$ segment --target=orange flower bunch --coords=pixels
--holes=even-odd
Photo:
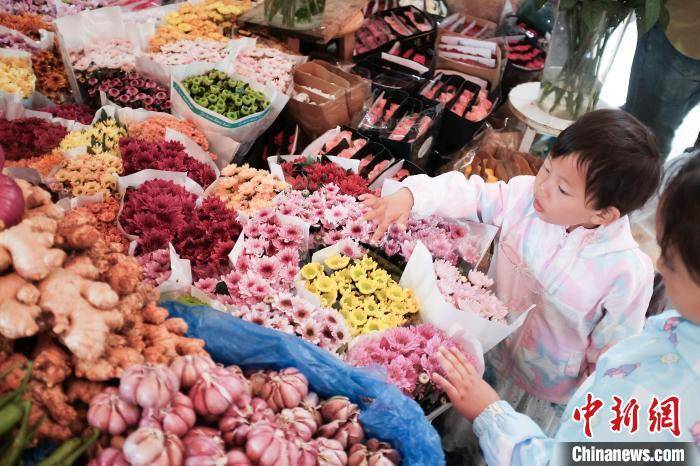
[[[166,116],[156,116],[140,122],[130,124],[128,128],[129,136],[150,142],[161,142],[165,140],[165,133],[167,128],[171,128],[196,142],[201,147],[205,150],[208,150],[209,144],[203,132],[194,124],[186,120],[180,120],[174,117]],[[211,158],[215,159],[216,157],[213,153]]]
[[[32,57],[32,62],[34,73],[37,79],[36,84],[37,90],[42,93],[55,102],[61,103],[70,92],[70,85],[62,62],[59,56],[55,53],[50,51],[41,50],[35,52]]]
[[[1,12],[0,13],[0,25],[16,30],[33,39],[36,40],[40,39],[39,29],[43,29],[49,31],[53,31],[54,29],[53,25],[44,22],[40,16],[32,13],[24,13],[17,15]]]
[[[240,166],[231,164],[221,171],[221,177],[214,186],[208,196],[216,196],[230,208],[249,215],[272,205],[275,197],[281,192],[290,187],[290,185],[273,177],[269,172],[252,168],[247,164]]]
[[[202,3],[198,4],[183,3],[178,11],[167,14],[164,20],[164,24],[158,27],[150,42],[151,52],[158,52],[164,45],[181,40],[189,40],[204,39],[224,42],[230,39],[223,34],[225,29],[234,25],[237,16],[251,8],[251,0],[206,0]]]
[[[11,167],[23,167],[35,169],[42,175],[46,176],[51,172],[53,168],[61,164],[64,158],[61,152],[57,150],[55,150],[47,154],[19,160],[15,161],[6,161],[6,166]]]

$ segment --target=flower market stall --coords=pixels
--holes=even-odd
[[[0,1],[0,412],[1,465],[397,465],[444,465],[439,435],[430,422],[450,406],[432,376],[445,373],[436,356],[441,348],[456,348],[483,374],[486,353],[520,326],[529,308],[501,302],[487,273],[497,227],[463,219],[412,216],[373,240],[377,227],[359,196],[391,194],[406,177],[456,168],[495,181],[536,172],[541,161],[507,143],[495,148],[484,142],[493,130],[490,120],[506,97],[499,86],[509,62],[535,73],[542,70],[546,44],[523,24],[499,24],[468,15],[470,11],[448,12],[445,1],[406,1],[96,0]],[[341,2],[357,24],[352,31],[327,9]]]

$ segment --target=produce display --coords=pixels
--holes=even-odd
[[[225,72],[213,70],[205,74],[188,78],[183,81],[183,85],[186,91],[195,99],[196,103],[208,109],[225,116],[232,121],[263,111],[269,106],[269,102],[264,94],[251,88],[248,83],[230,78]]]
[[[90,464],[96,466],[104,464],[130,464],[136,466],[198,464],[288,465],[313,466],[317,464],[400,464],[400,454],[389,445],[372,438],[367,438],[359,418],[360,408],[345,397],[332,397],[324,401],[311,390],[305,376],[294,367],[245,373],[237,366],[221,367],[206,356],[186,356],[177,358],[169,365],[134,365],[121,376],[118,388],[110,387],[92,399],[87,418],[92,426],[125,439],[121,448],[105,448]]]

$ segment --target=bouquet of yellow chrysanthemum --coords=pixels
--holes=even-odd
[[[411,289],[404,289],[383,269],[371,257],[365,256],[361,259],[351,259],[346,256],[337,254],[326,259],[321,263],[310,263],[304,266],[300,272],[307,290],[319,296],[323,307],[334,307],[341,312],[353,336],[373,331],[381,331],[408,323],[420,309]]]

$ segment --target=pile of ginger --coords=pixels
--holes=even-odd
[[[184,337],[188,325],[180,318],[169,318],[167,310],[156,305],[158,294],[154,288],[141,282],[139,265],[136,259],[125,254],[123,243],[107,241],[97,228],[99,222],[89,209],[76,209],[66,213],[52,202],[48,193],[21,180],[16,180],[24,193],[26,209],[21,223],[0,232],[0,370],[15,367],[0,383],[0,394],[15,389],[20,385],[24,371],[22,364],[30,359],[35,360],[30,385],[24,396],[33,400],[31,423],[45,416],[38,433],[39,438],[64,440],[81,433],[86,427],[86,408],[92,396],[100,392],[106,382],[118,378],[127,367],[145,362],[168,364],[175,356],[204,353],[204,341]]]

